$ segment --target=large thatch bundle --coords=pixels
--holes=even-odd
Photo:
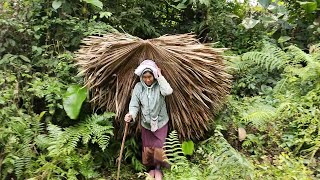
[[[133,88],[138,79],[134,74],[134,70],[144,59],[153,59],[162,70],[165,77],[172,86],[174,93],[166,98],[167,106],[171,122],[171,127],[179,132],[181,137],[186,138],[198,138],[202,136],[207,129],[208,122],[213,119],[214,113],[218,111],[230,90],[231,78],[226,72],[222,56],[218,54],[223,50],[211,48],[208,44],[200,44],[195,38],[194,34],[187,34],[167,36],[162,36],[158,38],[148,40],[144,40],[124,34],[108,34],[101,37],[93,36],[87,38],[83,40],[83,45],[77,53],[77,63],[85,77],[85,82],[91,93],[91,101],[94,107],[117,113],[116,121],[122,125],[124,116],[128,111],[128,106]]]

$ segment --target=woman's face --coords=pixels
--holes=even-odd
[[[148,72],[146,72],[142,75],[144,76],[142,77],[144,82],[147,86],[151,86],[152,85],[154,81],[154,77],[152,73]]]

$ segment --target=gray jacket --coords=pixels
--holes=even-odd
[[[167,112],[165,100],[165,96],[172,94],[173,91],[170,85],[167,81],[163,76],[159,76],[157,80],[149,87],[145,84],[141,77],[139,82],[135,85],[129,105],[129,114],[132,115],[134,122],[136,118],[139,110],[141,107],[141,125],[145,128],[151,130],[151,121],[157,121],[156,129],[159,129],[165,125],[169,120],[168,114]]]

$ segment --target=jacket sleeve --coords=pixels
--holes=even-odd
[[[131,99],[129,105],[129,114],[131,114],[134,121],[135,121],[136,118],[139,110],[140,108],[140,103],[139,96],[138,96],[141,91],[141,84],[139,83],[137,83],[134,88],[132,94]]]
[[[160,93],[164,96],[166,96],[172,94],[173,90],[170,85],[164,77],[165,76],[159,76],[158,79],[157,78],[160,88]]]

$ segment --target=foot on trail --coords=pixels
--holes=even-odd
[[[148,174],[153,178],[155,177],[155,170],[150,170]]]
[[[163,175],[162,174],[161,170],[155,170],[155,180],[162,180]]]

